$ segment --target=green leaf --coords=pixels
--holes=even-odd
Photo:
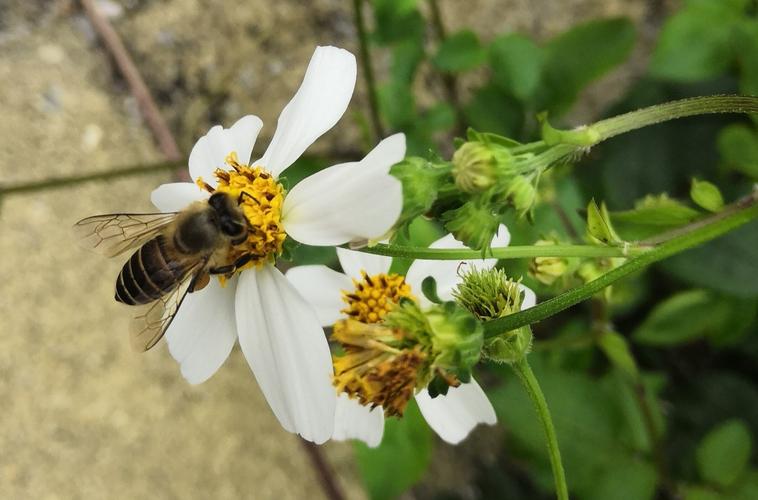
[[[430,462],[433,446],[433,439],[431,431],[423,418],[414,401],[410,401],[402,419],[392,418],[386,420],[382,444],[373,450],[362,443],[355,444],[355,453],[359,472],[366,486],[368,494],[372,500],[387,500],[397,497],[421,479]]]
[[[390,68],[390,80],[395,83],[410,84],[412,83],[419,65],[424,57],[424,50],[421,42],[414,40],[406,40],[394,44],[391,51],[392,56],[392,60]]]
[[[542,49],[535,44],[531,39],[517,34],[510,34],[496,38],[489,47],[489,59],[492,70],[494,83],[504,91],[524,101],[530,99],[539,85],[544,61],[544,55]]]
[[[751,453],[751,436],[748,427],[740,420],[730,420],[709,432],[700,443],[697,449],[696,458],[699,472],[702,478],[709,483],[723,487],[727,487],[733,484],[745,469]]]
[[[411,39],[422,41],[425,28],[425,22],[417,8],[417,0],[372,0],[376,27],[373,35],[379,43],[386,44]]]
[[[720,493],[703,487],[697,486],[689,486],[684,489],[684,498],[687,500],[730,500]]]
[[[416,117],[416,113],[415,100],[410,86],[405,83],[392,81],[381,86],[378,91],[379,105],[382,116],[384,116],[392,128],[399,129],[412,125]]]
[[[740,480],[734,489],[734,500],[753,500],[758,498],[758,471],[753,470],[745,474],[744,478]]]
[[[749,298],[758,296],[758,282],[755,278],[758,274],[758,222],[752,222],[736,230],[709,243],[689,250],[665,261],[657,266],[679,279],[694,286],[705,287],[738,297]]]
[[[482,64],[487,59],[487,54],[475,33],[469,30],[464,30],[456,33],[444,40],[435,55],[432,59],[432,63],[441,71],[453,73],[466,71],[474,68]]]
[[[616,332],[609,331],[602,334],[598,341],[598,345],[609,359],[611,363],[632,379],[637,379],[639,375],[639,371],[635,360],[631,352],[630,347],[625,337]]]
[[[635,208],[631,210],[611,212],[610,218],[614,225],[623,236],[629,240],[643,239],[669,229],[687,224],[697,219],[701,214],[696,210],[676,200],[669,198],[666,194],[656,196],[649,195],[635,203]]]
[[[727,126],[720,133],[718,139],[718,146],[720,154],[724,162],[729,168],[743,173],[754,179],[758,179],[758,133],[751,127],[741,123]]]
[[[636,35],[633,23],[624,17],[614,19],[596,20],[577,26],[549,41],[545,48],[543,102],[541,108],[546,108],[553,114],[565,111],[573,102],[581,89],[627,59],[633,47]]]
[[[754,18],[744,20],[733,33],[732,41],[740,72],[740,93],[744,95],[758,95],[758,60],[755,56],[758,51],[758,20]],[[754,123],[758,123],[758,118],[753,116]]]
[[[723,197],[719,189],[712,183],[705,181],[701,181],[694,178],[693,177],[691,186],[690,195],[693,201],[702,208],[711,212],[718,212],[724,205]]]
[[[704,290],[691,290],[674,295],[656,306],[640,326],[633,333],[634,340],[641,343],[656,345],[666,345],[679,344],[703,336],[711,326],[713,321],[712,294]]]
[[[519,102],[493,85],[488,85],[477,90],[464,110],[468,122],[473,128],[511,137],[518,136],[524,122],[524,110]]]
[[[740,16],[739,10],[735,8],[734,2],[716,0],[692,2],[665,23],[652,57],[650,71],[655,76],[677,81],[688,82],[718,76],[727,70],[733,61],[732,51],[730,43],[731,35]]]

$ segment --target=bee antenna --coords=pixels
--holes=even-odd
[[[254,196],[247,192],[243,191],[241,191],[237,201],[239,205],[242,201],[244,196],[246,196],[260,206],[260,203]]]

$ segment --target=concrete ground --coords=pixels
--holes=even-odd
[[[83,251],[71,240],[70,225],[79,218],[98,213],[152,210],[147,197],[154,187],[171,179],[167,172],[6,198],[0,207],[0,446],[0,498],[53,499],[57,498],[256,499],[317,498],[324,495],[297,438],[283,431],[271,413],[238,349],[211,380],[195,388],[186,384],[163,344],[143,356],[132,353],[127,342],[129,313],[113,301],[113,282],[121,264]],[[229,124],[244,113],[255,112],[268,124],[259,143],[265,146],[279,112],[297,86],[314,45],[331,43],[357,49],[350,2],[333,0],[271,2],[263,0],[217,2],[128,0],[101,2],[128,45],[185,151],[214,121]],[[162,159],[125,89],[74,1],[0,1],[0,183],[14,183],[156,161]],[[474,0],[462,7],[453,0],[440,1],[450,29],[471,25],[487,39],[509,28],[534,33],[542,39],[582,19],[627,13],[643,24],[648,1],[571,0]],[[330,443],[323,448],[349,499],[365,498],[348,444]],[[355,119],[348,115],[315,151],[360,148]],[[449,470],[457,455],[441,449],[433,470]],[[600,84],[618,93],[618,79],[635,71],[637,63]],[[589,115],[605,100],[590,96],[576,116]],[[420,498],[437,490],[433,481],[413,494]],[[353,107],[364,105],[362,83]]]

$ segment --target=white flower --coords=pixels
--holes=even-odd
[[[346,309],[343,291],[348,293],[356,288],[353,280],[360,283],[368,276],[384,275],[386,281],[397,283],[392,275],[388,275],[392,258],[338,248],[338,257],[345,274],[330,269],[322,265],[301,266],[290,269],[287,273],[287,279],[293,283],[303,297],[315,307],[317,315],[322,325],[331,325],[345,316],[341,311]],[[463,440],[478,423],[494,424],[496,420],[494,409],[480,386],[473,380],[456,388],[451,387],[447,394],[431,398],[425,389],[415,394],[415,399],[426,421],[439,436],[447,442],[455,444]],[[342,393],[338,397],[333,439],[339,440],[353,438],[363,440],[370,446],[378,446],[383,433],[384,415],[382,407],[371,409]],[[405,276],[405,283],[423,308],[431,305],[421,292],[421,283],[428,275],[436,279],[438,296],[443,300],[453,300],[452,291],[461,280],[458,271],[461,261],[415,260]],[[447,235],[431,245],[432,248],[466,248],[454,239],[452,235]],[[502,247],[508,244],[510,237],[506,227],[501,225],[497,234],[492,241],[492,247]],[[497,263],[496,259],[465,261],[467,265],[479,268],[491,268]],[[526,287],[522,308],[532,307],[536,300],[534,293]],[[402,296],[408,293],[408,289],[396,288]]]
[[[246,217],[256,229],[245,243],[264,252],[223,284],[213,278],[207,287],[188,295],[166,334],[169,351],[180,364],[183,376],[193,385],[207,380],[224,363],[237,339],[267,401],[284,428],[318,444],[332,436],[335,407],[334,389],[331,384],[333,371],[328,343],[314,311],[272,263],[287,235],[303,243],[313,245],[338,245],[354,240],[377,239],[389,231],[401,213],[402,191],[399,181],[388,174],[390,167],[405,156],[405,138],[401,133],[385,139],[361,161],[333,166],[310,176],[286,193],[276,179],[318,138],[337,122],[349,104],[356,80],[356,58],[347,51],[333,47],[317,47],[300,88],[282,112],[272,141],[261,159],[249,163],[254,143],[263,123],[257,116],[245,116],[228,129],[216,125],[194,145],[189,160],[189,171],[195,183],[163,184],[152,193],[152,202],[163,212],[179,211],[193,201],[207,197],[210,189],[237,194]]]

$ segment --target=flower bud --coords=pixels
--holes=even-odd
[[[569,267],[569,260],[564,257],[536,257],[530,262],[529,271],[534,278],[546,285],[551,285],[568,271]],[[554,245],[557,243],[551,240],[538,240],[534,246],[547,246]]]
[[[522,215],[529,211],[535,203],[537,192],[531,180],[522,175],[512,178],[506,192],[506,196],[515,209]]]
[[[500,162],[508,162],[511,158],[510,152],[505,148],[480,142],[466,142],[456,150],[452,158],[453,168],[452,173],[457,187],[462,191],[468,193],[476,193],[484,191],[494,185],[497,180],[498,166]]]
[[[493,269],[479,270],[475,268],[463,275],[463,279],[461,283],[453,293],[457,301],[479,319],[483,321],[496,319],[520,311],[523,298],[520,283],[508,278],[502,269]],[[510,363],[520,360],[530,351],[532,342],[532,333],[529,326],[525,326],[485,341],[482,354],[493,361]]]
[[[499,225],[499,219],[488,206],[480,206],[478,202],[473,200],[465,203],[456,209],[445,212],[442,216],[446,229],[452,233],[456,239],[462,242],[470,248],[485,252],[490,246],[492,239],[497,232]]]

